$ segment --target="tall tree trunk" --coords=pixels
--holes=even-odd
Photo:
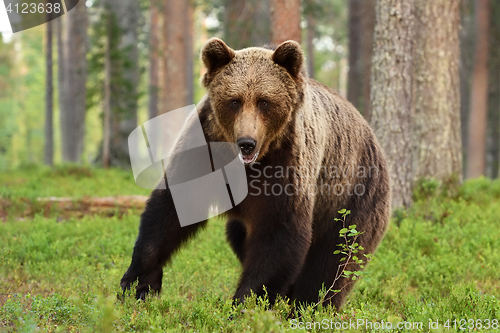
[[[139,2],[132,0],[107,0],[104,2],[110,26],[107,32],[111,34],[109,40],[110,64],[108,72],[110,82],[110,97],[109,101],[110,117],[109,166],[114,166],[128,168],[130,164],[128,148],[128,135],[137,127],[137,106],[139,77],[138,54],[138,31],[141,14]]]
[[[106,42],[104,60],[104,89],[103,102],[104,106],[103,123],[103,136],[102,155],[103,167],[107,169],[110,165],[110,151],[111,129],[111,77],[112,76],[111,69],[111,55],[113,42],[112,39],[112,35],[114,20],[108,18],[107,25]]]
[[[192,61],[192,46],[188,44],[192,43],[192,37],[187,38],[192,31],[190,25],[192,21],[189,16],[192,11],[190,2],[182,0],[165,0],[164,31],[165,46],[164,59],[164,70],[165,90],[163,108],[162,113],[186,106],[192,103],[192,86],[192,65],[188,63]]]
[[[184,38],[186,41],[185,45],[186,49],[185,53],[186,55],[186,76],[187,80],[186,82],[187,96],[186,105],[194,103],[194,80],[193,57],[193,46],[194,40],[193,36],[194,32],[194,8],[192,3],[188,2],[185,20],[186,20],[185,24],[186,28],[184,32]]]
[[[462,173],[462,160],[460,126],[460,95],[459,62],[460,57],[459,44],[460,0],[417,0],[417,28],[417,41],[415,57],[415,84],[414,149],[414,178],[436,178],[442,180],[461,179]]]
[[[52,166],[53,164],[53,58],[52,54],[53,46],[52,38],[53,34],[53,22],[49,20],[47,23],[46,42],[46,95],[45,130],[44,155],[44,164]]]
[[[86,58],[87,50],[87,10],[84,2],[80,2],[77,6],[66,15],[67,29],[67,33],[62,44],[63,48],[62,52],[64,53],[59,61],[63,66],[59,69],[61,73],[64,86],[60,87],[59,95],[64,94],[63,101],[60,112],[61,120],[62,156],[64,162],[81,162],[84,145],[86,100],[86,82],[87,62]]]
[[[373,39],[375,20],[375,0],[349,0],[349,58],[348,87],[347,98],[363,115],[368,122],[370,118],[370,78],[373,44]]]
[[[376,0],[364,0],[361,9],[363,18],[362,23],[361,50],[361,61],[363,80],[363,96],[362,105],[360,110],[367,121],[370,121],[371,115],[370,95],[371,69],[373,50],[375,19],[375,8]]]
[[[488,175],[492,178],[498,178],[500,169],[500,48],[497,46],[500,45],[500,20],[491,20],[489,43],[494,47],[490,47],[489,65],[489,85],[488,108],[488,131],[490,139],[489,142],[489,170]],[[491,3],[491,17],[496,18],[500,17],[500,4],[497,0]]]
[[[363,0],[349,0],[349,24],[348,28],[349,36],[349,42],[348,46],[349,50],[349,55],[348,59],[349,63],[348,82],[347,99],[359,110],[361,110],[362,102],[363,79],[361,61],[361,47],[362,31],[361,27],[363,18],[361,8],[363,5]]]
[[[225,0],[224,41],[231,47],[235,49],[240,49],[253,46],[259,46],[271,43],[270,34],[270,25],[269,0]]]
[[[391,177],[392,189],[392,208],[410,207],[412,200],[412,177],[413,107],[413,68],[415,29],[415,5],[413,0],[378,0],[376,6],[376,20],[374,42],[374,50],[371,77],[371,108],[372,112],[371,125],[385,153]]]
[[[272,25],[271,32],[271,44],[278,45],[287,40],[294,40],[300,43],[301,41],[301,30],[300,26],[301,16],[301,5],[300,0],[270,0],[271,18]]]
[[[162,36],[163,52],[161,60],[160,84],[162,93],[160,103],[159,113],[163,114],[170,111],[193,104],[194,95],[193,68],[193,15],[194,9],[191,1],[175,0],[165,0],[163,3],[163,31]],[[164,139],[168,151],[175,139],[175,135],[167,131]],[[173,119],[175,123],[181,124],[185,119]]]
[[[460,88],[461,108],[461,131],[462,151],[462,169],[465,174],[465,166],[467,159],[467,150],[468,136],[470,99],[472,70],[474,54],[475,29],[474,8],[474,0],[461,0],[461,17],[460,40]]]
[[[476,41],[474,60],[471,96],[469,126],[468,152],[467,169],[467,178],[472,178],[484,175],[485,169],[486,135],[487,106],[488,88],[488,69],[489,35],[490,5],[489,0],[477,0],[476,5],[476,23],[477,27],[476,34]]]
[[[307,70],[310,78],[314,78],[315,76],[314,45],[313,40],[315,36],[316,32],[316,20],[313,14],[309,13],[307,16],[306,46],[307,48]]]
[[[58,86],[58,96],[59,112],[61,132],[61,148],[63,152],[65,148],[63,147],[65,141],[69,140],[67,131],[62,129],[70,125],[69,114],[65,111],[68,109],[67,102],[67,73],[65,46],[65,37],[64,28],[66,25],[67,19],[66,15],[64,15],[55,20],[56,24],[57,46]]]
[[[151,1],[150,14],[149,59],[149,91],[148,114],[148,118],[151,119],[158,116],[158,112],[159,74],[159,34],[160,30],[159,19],[159,6],[158,1]]]

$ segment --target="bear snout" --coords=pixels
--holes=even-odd
[[[250,155],[254,152],[256,145],[257,141],[253,139],[248,137],[244,137],[246,138],[241,138],[237,140],[237,144],[240,148],[243,155]]]
[[[237,145],[239,146],[240,150],[239,157],[242,163],[246,165],[248,165],[254,163],[258,157],[259,153],[258,149],[256,149],[257,145],[257,141],[249,137],[244,137],[237,140]]]

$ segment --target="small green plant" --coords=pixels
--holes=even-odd
[[[317,306],[325,301],[327,301],[342,291],[343,288],[359,279],[363,272],[360,270],[347,270],[349,265],[359,265],[360,268],[363,269],[367,263],[371,260],[373,254],[362,254],[364,259],[360,258],[359,255],[360,251],[364,251],[364,249],[357,241],[358,237],[365,232],[356,230],[356,225],[352,225],[346,226],[346,217],[352,212],[349,210],[343,209],[337,212],[341,214],[341,218],[335,218],[334,222],[342,222],[342,227],[339,232],[339,236],[343,238],[344,242],[336,245],[341,249],[334,251],[333,255],[341,254],[345,255],[340,259],[340,263],[337,269],[335,278],[332,284],[320,298],[319,302],[314,306]],[[342,289],[334,289],[335,283],[342,277],[346,278],[351,281],[342,287]],[[328,293],[332,292],[333,294],[327,298]]]

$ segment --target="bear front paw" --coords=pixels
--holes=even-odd
[[[128,290],[130,290],[132,284],[138,279],[138,284],[136,288],[136,299],[145,300],[146,296],[151,292],[158,294],[160,292],[162,285],[162,280],[163,272],[162,268],[151,269],[147,274],[139,274],[133,269],[129,269],[122,278],[120,284],[124,294]]]

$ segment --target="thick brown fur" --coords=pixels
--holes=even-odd
[[[342,224],[333,220],[340,215],[337,211],[344,208],[351,210],[346,223],[356,225],[358,230],[364,232],[357,241],[369,253],[373,253],[383,237],[389,221],[390,189],[387,168],[381,149],[370,127],[351,104],[327,87],[306,77],[303,67],[303,53],[298,43],[289,40],[278,46],[275,51],[262,48],[248,48],[235,52],[218,39],[210,39],[203,48],[201,57],[208,70],[201,82],[209,92],[198,106],[198,115],[201,120],[207,142],[222,141],[237,143],[240,138],[253,138],[259,153],[255,164],[245,166],[250,190],[246,199],[227,213],[228,221],[226,232],[229,242],[242,264],[243,270],[234,299],[242,302],[252,291],[263,296],[265,286],[272,303],[279,293],[299,302],[316,303],[321,287],[329,288],[335,279],[342,254],[333,254],[342,240],[338,235]],[[180,228],[169,189],[153,191],[141,220],[141,224],[130,267],[120,283],[125,290],[138,278],[137,297],[142,298],[151,290],[161,290],[162,268],[176,250],[206,222]],[[340,309],[353,285],[346,278],[340,278],[333,288],[342,292],[328,294],[325,303]],[[359,270],[353,264],[348,270]]]

